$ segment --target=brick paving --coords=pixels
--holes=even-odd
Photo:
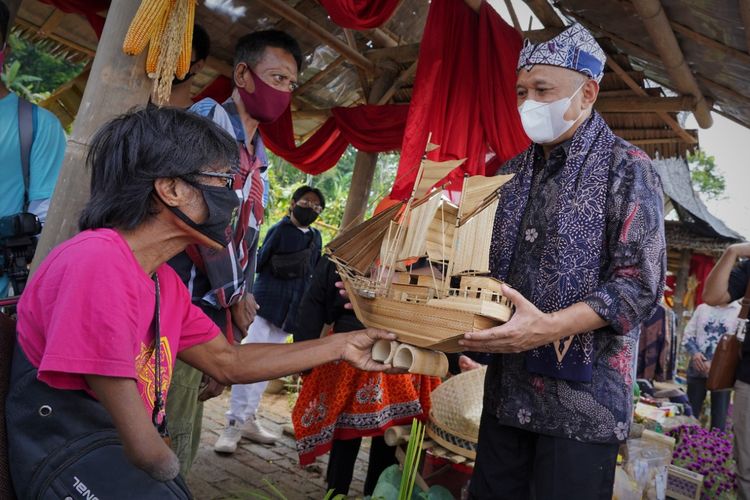
[[[282,435],[275,445],[259,445],[243,438],[237,451],[232,455],[219,455],[212,450],[225,422],[224,413],[228,407],[229,391],[207,402],[204,408],[203,429],[199,453],[187,480],[196,500],[269,498],[276,500],[280,499],[264,481],[270,482],[289,500],[305,499],[320,500],[325,496],[325,474],[328,456],[319,457],[317,461],[304,469],[300,467],[293,437],[282,433],[282,426],[291,422],[290,397],[284,393],[276,395],[264,394],[259,411],[260,421],[265,428]],[[350,491],[350,498],[361,497],[366,470],[368,442],[365,438],[358,458]]]

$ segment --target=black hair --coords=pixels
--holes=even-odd
[[[154,181],[159,178],[185,177],[203,170],[229,167],[236,169],[239,163],[238,147],[230,135],[210,120],[176,108],[161,108],[151,106],[126,113],[110,121],[97,131],[92,140],[86,161],[91,171],[90,198],[79,217],[79,228],[83,230],[107,227],[132,230],[159,212],[154,193]]]
[[[1,34],[0,39],[0,45],[6,41],[10,27],[9,25],[10,21],[10,13],[8,8],[3,1],[0,0],[0,30]]]
[[[242,62],[253,68],[261,61],[267,47],[273,47],[282,49],[291,54],[297,65],[297,72],[301,71],[303,62],[301,49],[297,41],[288,34],[281,30],[270,30],[257,31],[244,36],[239,39],[235,47],[234,66]]]
[[[195,24],[193,30],[192,46],[194,53],[195,61],[205,60],[209,56],[210,50],[210,38],[207,32],[202,26]]]
[[[303,185],[295,190],[292,196],[293,203],[299,201],[305,194],[310,193],[314,193],[319,199],[321,208],[325,209],[325,198],[320,190],[307,185]]]

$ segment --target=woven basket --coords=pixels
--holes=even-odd
[[[471,459],[476,459],[476,450],[482,406],[486,366],[478,369],[468,371],[450,378],[435,389],[431,395],[431,404],[430,419],[426,430],[428,435],[440,445],[449,450]]]

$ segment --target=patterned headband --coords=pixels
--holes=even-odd
[[[527,39],[520,53],[517,70],[524,68],[528,70],[536,64],[543,64],[561,67],[582,73],[599,82],[603,78],[606,55],[594,38],[581,24],[575,23],[558,35],[550,40],[536,45],[532,43]]]

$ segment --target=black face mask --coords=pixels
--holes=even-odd
[[[191,183],[195,187],[201,191],[209,213],[206,221],[200,224],[195,222],[179,209],[175,207],[167,206],[171,211],[192,228],[219,244],[226,247],[231,241],[232,234],[236,223],[240,201],[235,191],[222,187]]]
[[[314,222],[317,219],[318,215],[313,209],[308,207],[293,206],[292,213],[297,221],[304,226],[308,226]]]

